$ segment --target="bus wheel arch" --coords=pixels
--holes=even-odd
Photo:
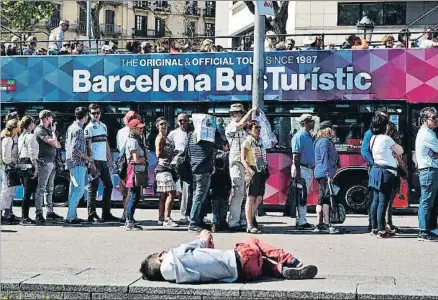
[[[368,189],[368,169],[361,167],[348,167],[342,169],[338,171],[334,179],[335,184],[339,186],[340,190],[338,197],[344,205],[348,208],[350,212],[358,213],[362,213],[367,211],[368,205],[367,197]]]

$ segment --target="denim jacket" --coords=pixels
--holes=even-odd
[[[335,176],[337,168],[338,155],[335,148],[334,144],[327,138],[320,138],[315,141],[314,152],[315,150],[315,166],[314,175],[316,179],[323,178],[332,178]]]

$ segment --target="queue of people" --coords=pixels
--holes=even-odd
[[[207,229],[214,231],[245,231],[251,234],[261,234],[262,230],[257,221],[258,210],[262,203],[269,172],[266,149],[260,135],[262,124],[253,118],[259,113],[257,107],[245,112],[242,104],[233,104],[230,108],[231,121],[225,129],[225,140],[217,130],[214,141],[200,140],[187,114],[181,113],[178,117],[179,128],[169,132],[168,121],[161,117],[157,119],[155,125],[158,133],[152,146],[146,147],[144,127],[140,115],[130,110],[123,119],[125,126],[117,133],[117,145],[120,155],[115,165],[121,181],[120,190],[123,197],[124,212],[121,220],[111,214],[112,174],[113,165],[106,126],[100,119],[102,113],[98,104],[90,104],[88,108],[79,106],[75,111],[75,120],[68,129],[66,139],[66,165],[70,173],[69,209],[65,220],[66,224],[78,224],[84,221],[77,218],[76,208],[85,191],[85,180],[88,173],[88,222],[108,222],[123,221],[127,230],[142,230],[134,218],[136,207],[140,199],[141,187],[148,184],[148,151],[155,152],[158,162],[154,173],[157,192],[159,196],[158,225],[170,228],[188,225],[188,230],[198,232]],[[17,220],[12,211],[12,203],[16,187],[22,184],[24,188],[21,221],[22,225],[64,220],[54,212],[52,197],[55,175],[57,171],[60,145],[52,112],[44,110],[39,113],[39,126],[33,118],[26,116],[19,120],[17,114],[8,115],[5,129],[1,133],[1,206],[3,222],[14,224]],[[297,213],[296,224],[297,229],[336,234],[341,231],[331,223],[335,185],[335,176],[340,163],[333,140],[336,136],[335,128],[330,121],[321,122],[314,138],[315,117],[304,113],[299,120],[302,128],[293,136],[291,143],[293,161],[291,173],[295,189],[301,190],[295,204]],[[388,112],[379,109],[371,121],[370,129],[365,135],[360,153],[369,167],[369,230],[371,234],[381,238],[391,238],[400,231],[392,222],[392,204],[399,187],[401,178],[407,176],[407,170],[401,157],[404,148],[397,142],[397,128],[389,119]],[[438,126],[436,108],[428,107],[421,111],[422,126],[416,138],[416,158],[420,175],[421,195],[419,214],[419,240],[426,241],[436,240],[438,236],[437,221],[437,200],[438,140],[433,130]],[[307,221],[307,196],[315,179],[319,186],[316,227]],[[180,193],[182,219],[176,222],[172,217],[173,202]],[[99,181],[103,182],[102,211],[101,218],[96,212],[96,198]],[[36,220],[29,218],[31,196],[35,199]],[[210,207],[213,217],[211,227],[204,222]],[[42,209],[45,202],[47,211],[44,219]]]

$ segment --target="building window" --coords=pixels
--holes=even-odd
[[[115,31],[115,11],[111,10],[105,10],[105,25],[104,32],[107,33],[114,33]]]
[[[168,1],[155,1],[155,8],[158,9],[167,9],[168,7]]]
[[[208,17],[214,18],[216,13],[216,2],[214,1],[206,1],[205,16]]]
[[[190,16],[197,16],[198,14],[198,5],[197,1],[186,1],[186,14]]]
[[[61,5],[59,4],[57,4],[57,6],[53,14],[50,18],[50,22],[49,24],[50,28],[55,28],[59,26],[59,23],[61,19]]]
[[[215,24],[209,23],[205,23],[205,33],[204,31],[205,36],[215,36]]]
[[[147,17],[145,16],[137,16],[139,15],[135,16],[135,35],[138,36],[147,36]]]
[[[194,21],[187,21],[186,24],[186,35],[190,37],[194,37],[196,33],[196,22]]]
[[[78,31],[81,32],[86,32],[87,26],[87,15],[86,11],[82,6],[78,6],[79,13],[78,24]]]
[[[155,36],[158,37],[164,37],[165,35],[165,20],[157,18],[155,20]]]
[[[343,26],[355,26],[361,19],[364,12],[377,25],[406,25],[406,2],[387,2],[385,3],[373,2],[367,3],[338,3],[338,25]]]
[[[148,9],[149,7],[149,1],[134,1],[134,7],[137,8]]]

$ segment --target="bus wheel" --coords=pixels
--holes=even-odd
[[[69,183],[70,182],[63,178],[55,180],[55,182],[53,194],[53,201],[54,205],[59,206],[68,206]]]
[[[367,210],[367,197],[368,189],[362,185],[352,185],[354,186],[347,187],[345,195],[345,202],[351,210],[356,213],[363,212]]]

